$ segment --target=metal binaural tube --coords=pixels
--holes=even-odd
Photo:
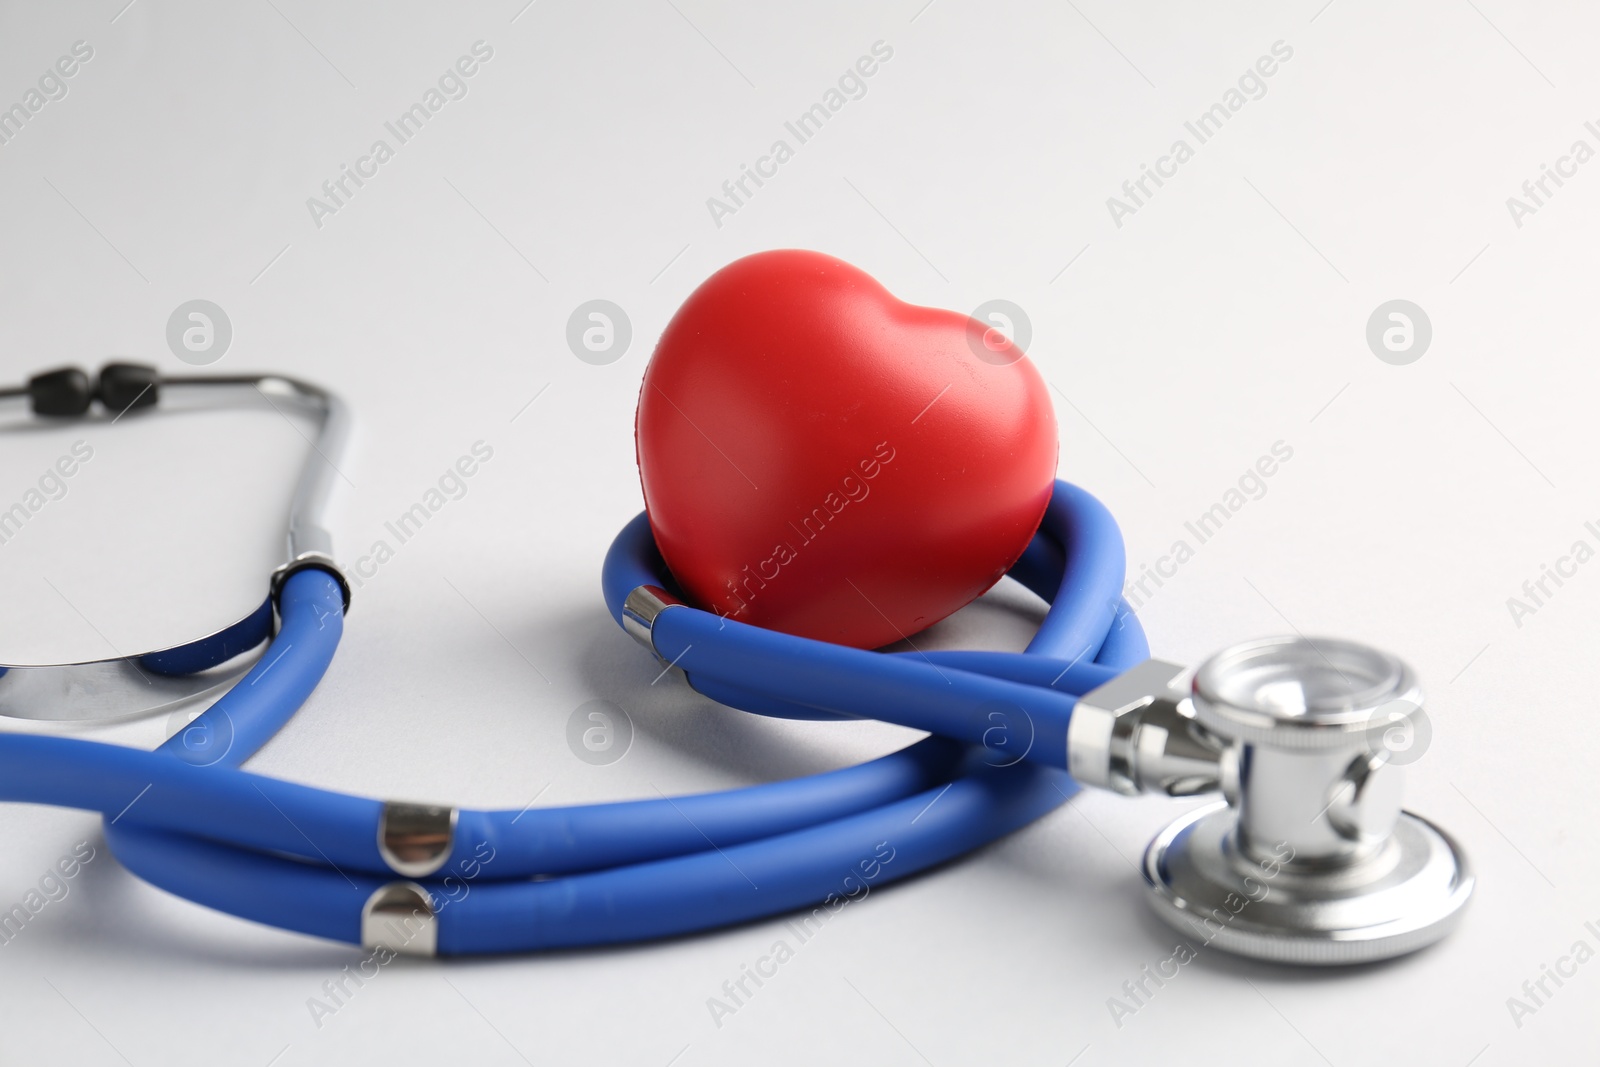
[[[285,559],[271,577],[272,595],[237,623],[176,646],[91,662],[0,665],[0,716],[55,720],[109,719],[143,714],[175,705],[221,686],[249,665],[248,661],[272,632],[272,604],[288,575],[311,566],[330,572],[339,583],[348,609],[349,587],[332,558],[332,538],[323,524],[326,505],[338,471],[336,465],[348,432],[348,410],[335,394],[311,383],[277,374],[160,376],[139,395],[151,394],[140,409],[175,400],[210,407],[261,401],[313,417],[319,427],[293,493],[286,524]],[[0,389],[0,411],[27,406],[30,391],[26,387]],[[153,376],[155,368],[130,368]],[[102,382],[113,369],[115,365],[102,371]]]

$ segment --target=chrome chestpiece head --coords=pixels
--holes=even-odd
[[[1287,637],[1253,641],[1228,648],[1198,666],[1188,687],[1177,687],[1183,668],[1150,659],[1079,699],[1068,731],[1069,770],[1079,781],[1128,794],[1149,791],[1182,797],[1220,789],[1225,801],[1193,810],[1166,828],[1147,848],[1143,868],[1151,902],[1160,916],[1183,933],[1233,953],[1285,963],[1352,964],[1401,955],[1429,944],[1453,929],[1475,885],[1460,847],[1432,824],[1400,808],[1403,765],[1420,752],[1422,693],[1411,670],[1399,660],[1374,648],[1338,639]]]

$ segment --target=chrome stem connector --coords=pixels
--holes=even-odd
[[[1195,719],[1188,692],[1176,685],[1186,668],[1151,658],[1078,699],[1069,725],[1067,749],[1069,772],[1080,782],[1131,796],[1153,791],[1172,796],[1190,796],[1219,790],[1228,776],[1224,763],[1237,772],[1225,743],[1207,734]]]

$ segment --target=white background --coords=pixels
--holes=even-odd
[[[640,507],[630,427],[640,372],[671,311],[711,270],[755,249],[810,246],[859,264],[905,300],[967,310],[998,296],[1025,307],[1059,414],[1063,473],[1105,499],[1123,524],[1133,564],[1153,562],[1277,440],[1294,458],[1140,610],[1157,655],[1189,662],[1230,641],[1292,628],[1360,637],[1402,653],[1429,686],[1433,744],[1411,772],[1408,803],[1461,838],[1482,880],[1462,930],[1412,959],[1345,972],[1291,971],[1204,955],[1119,1028],[1106,1001],[1173,942],[1143,911],[1133,861],[1180,804],[1086,795],[990,849],[849,908],[720,1028],[705,1003],[783,933],[777,920],[668,943],[502,960],[394,964],[318,1028],[305,1002],[359,953],[210,913],[135,881],[106,854],[93,815],[12,805],[0,810],[0,903],[10,906],[81,839],[101,854],[0,956],[0,1061],[151,1064],[412,1062],[1105,1064],[1170,1060],[1230,1064],[1569,1063],[1592,1058],[1600,963],[1589,962],[1518,1028],[1505,1004],[1599,920],[1593,766],[1600,563],[1587,564],[1519,627],[1505,604],[1596,521],[1594,304],[1600,163],[1587,165],[1517,227],[1505,202],[1600,118],[1593,10],[1488,0],[1211,5],[1031,5],[948,0],[781,9],[694,0],[427,6],[98,0],[93,5],[10,5],[0,17],[0,104],[9,106],[80,39],[95,55],[0,154],[0,381],[121,354],[185,371],[164,341],[168,314],[194,297],[226,308],[235,339],[215,371],[292,371],[342,392],[357,416],[331,522],[342,556],[354,559],[478,440],[495,450],[468,488],[359,591],[340,656],[301,715],[251,767],[360,793],[509,808],[692,791],[805,774],[888,751],[911,736],[892,727],[771,722],[718,708],[667,678],[606,617],[597,575],[608,538]],[[0,554],[0,661],[88,657],[183,640],[259,602],[306,429],[266,409],[3,432],[0,506],[9,506],[77,438],[96,455]],[[494,57],[342,210],[315,226],[305,202],[480,39]],[[734,216],[716,226],[705,203],[881,39],[894,58]],[[1105,203],[1281,39],[1294,56],[1138,213],[1115,225]],[[1391,298],[1415,300],[1432,317],[1433,345],[1408,367],[1380,363],[1364,342],[1367,316]],[[620,763],[592,768],[567,749],[567,718],[592,698],[626,708],[637,737]],[[566,348],[567,315],[594,297],[625,307],[635,339],[619,362],[592,367]],[[929,641],[1019,648],[1037,609],[1001,595],[963,612]],[[160,716],[88,735],[153,747],[170,729]]]

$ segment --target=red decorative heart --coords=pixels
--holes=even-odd
[[[692,293],[665,329],[644,376],[636,420],[637,453],[647,511],[658,546],[683,591],[701,607],[754,625],[857,647],[878,647],[917,633],[983,594],[1013,565],[1035,532],[1051,493],[1057,460],[1056,427],[1045,384],[1033,365],[999,333],[958,312],[903,304],[867,274],[837,259],[810,251],[780,250],[744,257],[717,272]]]

